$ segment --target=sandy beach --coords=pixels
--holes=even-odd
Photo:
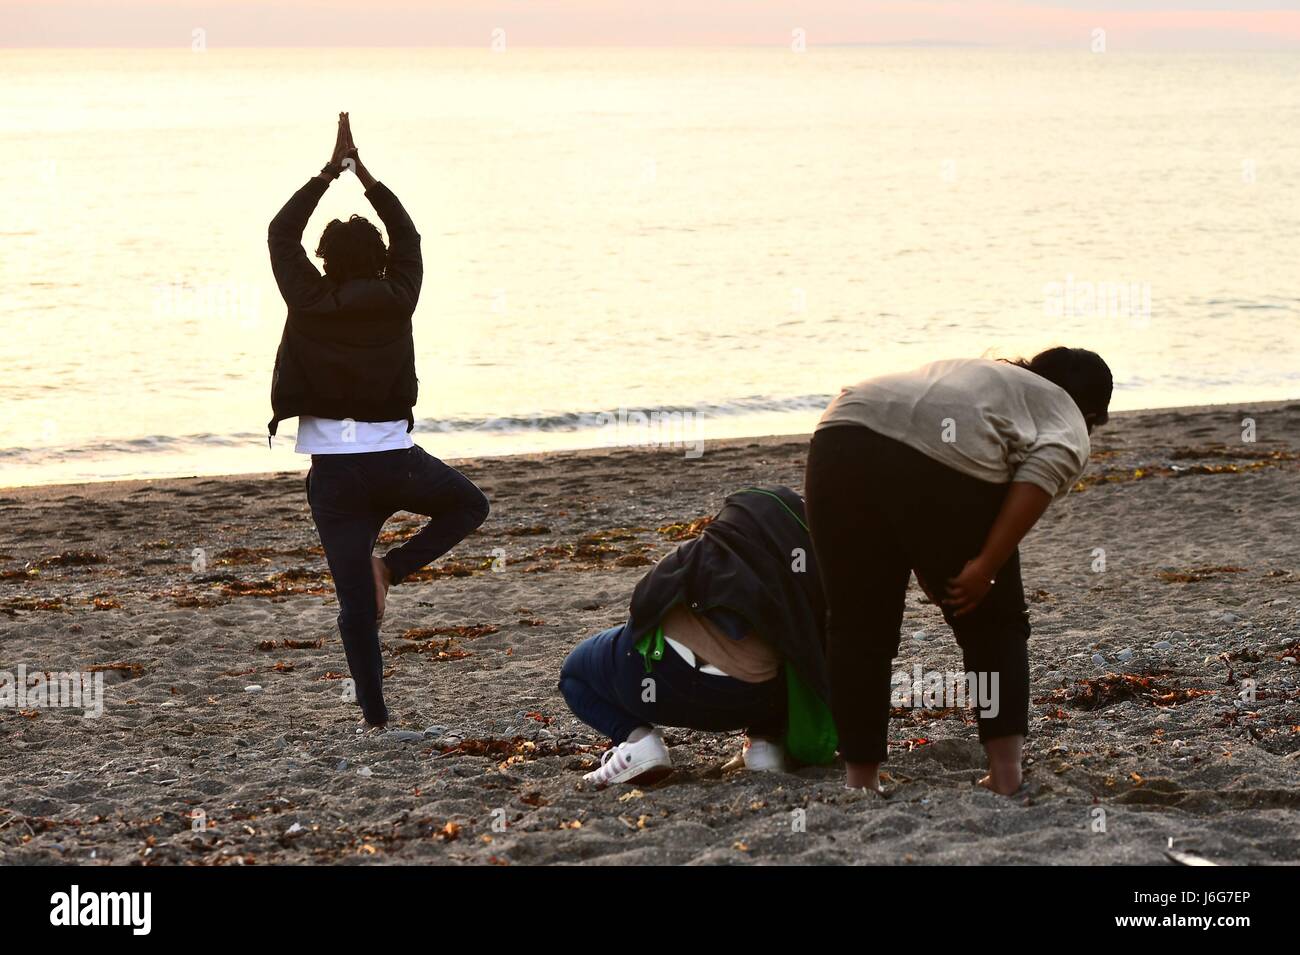
[[[451,554],[391,594],[382,633],[393,722],[386,734],[357,734],[358,711],[342,694],[346,666],[335,628],[333,590],[303,493],[303,473],[20,488],[0,492],[0,670],[102,672],[103,715],[32,705],[0,709],[0,862],[196,864],[305,863],[877,863],[1162,863],[1168,846],[1226,864],[1300,861],[1300,401],[1116,414],[1096,436],[1084,485],[1051,510],[1021,548],[1034,628],[1027,796],[1011,801],[972,786],[983,764],[970,713],[954,709],[896,711],[884,798],[844,789],[840,765],[778,775],[727,769],[741,738],[668,730],[676,772],[656,787],[587,790],[579,777],[596,763],[605,742],[569,714],[555,685],[560,661],[579,639],[622,620],[634,582],[734,488],[762,481],[802,487],[807,436],[714,442],[694,461],[677,450],[622,449],[456,461],[492,499],[492,517]],[[912,585],[897,668],[958,669],[960,655],[939,614]],[[384,530],[389,543],[413,532],[420,519],[398,514]],[[1255,441],[1242,441],[1245,417],[1255,419]]]

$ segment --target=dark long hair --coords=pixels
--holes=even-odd
[[[1090,431],[1094,425],[1105,424],[1108,420],[1108,410],[1113,388],[1113,377],[1108,365],[1097,353],[1081,348],[1054,347],[1041,352],[1029,360],[1023,359],[1008,360],[1010,364],[1032,371],[1059,386],[1069,394],[1083,414]]]
[[[374,279],[383,277],[386,269],[387,251],[379,230],[361,215],[353,214],[348,221],[333,219],[323,231],[315,254],[323,260],[325,275],[338,285],[353,279]]]

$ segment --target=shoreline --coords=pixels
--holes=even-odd
[[[102,716],[84,719],[80,710],[0,705],[0,863],[178,864],[391,862],[444,864],[941,863],[1164,864],[1168,842],[1225,865],[1300,862],[1300,542],[1300,401],[1119,413],[1097,433],[1083,487],[1052,507],[1021,548],[1033,632],[1026,796],[1013,802],[974,786],[984,762],[968,711],[904,706],[892,712],[886,798],[844,790],[842,764],[774,775],[733,771],[739,736],[667,729],[675,772],[656,786],[589,791],[579,782],[606,744],[570,714],[556,686],[560,663],[578,641],[623,620],[635,582],[735,488],[765,481],[801,488],[807,436],[717,441],[695,461],[662,450],[618,448],[494,457],[457,462],[493,501],[490,519],[450,554],[391,591],[381,637],[392,732],[357,735],[358,712],[340,693],[347,668],[335,624],[337,604],[304,496],[302,472],[25,487],[0,493],[0,671],[102,673]],[[962,656],[939,614],[911,587],[895,671],[957,672]],[[420,519],[399,513],[382,530],[381,546],[413,534]],[[1257,442],[1242,443],[1239,411],[1257,418]]]
[[[160,477],[122,478],[0,486],[0,493],[41,488],[78,488],[109,484],[145,484],[169,481],[209,479],[244,479],[305,472],[309,464],[303,454],[304,466],[300,469],[285,469],[262,471],[245,471],[214,474],[186,474]],[[1231,408],[1246,411],[1269,412],[1300,403],[1300,397],[1288,399],[1175,406],[1111,412],[1111,422],[1149,415],[1170,413],[1193,414],[1215,413]],[[621,445],[475,455],[443,458],[449,463],[456,465],[508,459],[534,459],[561,454],[598,455],[620,450],[675,451],[680,450],[630,445]],[[712,448],[721,448],[756,442],[809,440],[810,432],[731,437],[705,440],[704,455]],[[415,431],[416,443],[420,443],[419,432]]]

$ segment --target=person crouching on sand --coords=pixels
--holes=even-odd
[[[962,359],[934,362],[913,371],[874,378],[844,389],[823,415],[813,437],[807,465],[806,488],[810,528],[829,607],[828,640],[832,701],[849,786],[879,789],[879,765],[886,759],[892,659],[897,655],[906,588],[911,570],[955,633],[968,672],[999,675],[997,716],[978,713],[978,731],[989,761],[989,774],[979,782],[999,793],[1012,794],[1022,786],[1021,751],[1027,730],[1029,625],[1017,545],[1054,499],[1064,496],[1079,479],[1089,458],[1091,428],[1106,422],[1112,389],[1111,371],[1097,354],[1082,349],[1052,348],[1025,362]]]
[[[628,622],[588,638],[569,654],[561,669],[559,687],[574,715],[613,740],[599,767],[583,778],[599,787],[615,783],[653,781],[671,772],[671,759],[658,726],[674,726],[714,732],[747,730],[744,765],[755,770],[783,769],[786,751],[802,763],[825,763],[834,759],[836,743],[823,647],[825,604],[806,526],[802,499],[788,487],[748,487],[730,495],[699,536],[678,546],[640,580],[633,592]]]
[[[289,310],[273,373],[271,436],[284,418],[299,417],[296,452],[312,455],[305,491],[335,585],[339,607],[338,624],[356,693],[366,723],[381,727],[389,719],[382,688],[382,661],[379,634],[388,588],[450,550],[485,520],[490,509],[485,495],[463,475],[415,445],[411,436],[417,388],[411,320],[423,281],[420,236],[397,198],[361,164],[346,113],[341,113],[334,152],[329,163],[292,196],[268,226],[271,269]],[[390,236],[387,250],[377,228],[361,216],[331,221],[322,232],[316,255],[324,260],[324,277],[310,261],[301,244],[302,233],[317,203],[346,166],[353,168]],[[418,533],[380,558],[372,553],[386,518],[403,509],[430,518]]]

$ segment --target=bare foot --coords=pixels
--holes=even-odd
[[[1022,779],[1016,778],[1013,786],[1009,781],[1005,781],[1000,785],[995,785],[992,775],[990,774],[983,777],[977,781],[978,785],[1000,795],[1007,796],[1015,796],[1023,787]]]
[[[1023,780],[1022,769],[1022,754],[1024,738],[1021,734],[987,739],[984,744],[988,759],[989,773],[977,783],[1003,796],[1013,795],[1020,789]]]
[[[391,585],[392,575],[387,565],[380,557],[372,556],[372,567],[374,575],[376,595],[377,622],[382,622],[385,610],[387,593]]]

